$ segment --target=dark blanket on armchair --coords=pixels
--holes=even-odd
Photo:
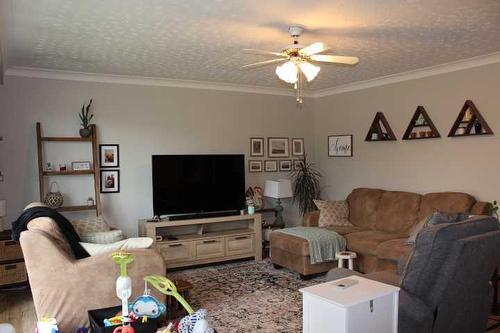
[[[82,259],[90,256],[88,252],[80,245],[81,239],[70,222],[62,215],[52,208],[46,207],[34,207],[25,210],[18,218],[16,221],[12,222],[12,239],[18,242],[21,232],[27,230],[27,226],[30,221],[37,218],[44,217],[50,218],[54,220],[58,226],[61,232],[69,244],[76,259]]]

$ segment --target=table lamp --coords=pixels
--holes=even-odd
[[[3,220],[6,215],[6,200],[1,200],[0,198],[0,231],[3,231]]]
[[[282,216],[283,208],[281,205],[281,199],[285,198],[289,198],[293,197],[291,182],[290,180],[282,179],[277,180],[267,180],[265,184],[264,196],[272,198],[277,199],[275,210],[276,212],[276,218],[273,225],[281,227],[286,225],[285,224]]]

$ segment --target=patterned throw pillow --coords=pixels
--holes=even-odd
[[[71,221],[71,222],[77,233],[81,236],[88,234],[107,231],[112,230],[105,221],[102,216],[97,216],[96,218],[85,220],[75,220]]]
[[[109,230],[111,231],[98,232],[85,234],[80,236],[82,242],[88,243],[101,244],[105,244],[114,243],[122,240],[126,238],[123,234],[122,230]]]
[[[348,220],[349,214],[349,209],[347,201],[344,200],[340,201],[332,201],[314,200],[315,205],[317,206],[320,211],[320,215],[318,223],[318,227],[344,226],[353,226]]]

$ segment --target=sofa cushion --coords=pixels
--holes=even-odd
[[[354,225],[363,229],[374,229],[375,227],[377,209],[382,195],[385,191],[379,189],[357,188],[352,191],[347,198],[347,201],[349,205],[349,221]]]
[[[363,230],[355,226],[331,226],[333,227],[328,227],[325,229],[332,230],[343,236],[347,234],[359,231],[361,231]]]
[[[412,252],[413,246],[407,244],[407,238],[398,238],[383,242],[379,244],[376,250],[376,254],[379,259],[383,259],[397,261],[403,256],[407,256]]]
[[[407,233],[412,226],[416,224],[421,198],[421,194],[407,192],[393,191],[387,191],[382,194],[376,214],[376,218],[375,229],[381,231],[392,233]]]
[[[344,236],[347,241],[347,248],[352,251],[362,254],[376,255],[379,244],[392,239],[396,239],[404,237],[403,235],[394,234],[378,231],[366,230],[362,231],[350,233]]]
[[[448,213],[453,213],[470,212],[471,209],[476,202],[476,200],[469,194],[457,192],[441,192],[439,193],[431,193],[423,195],[418,214],[418,219],[419,221],[436,211]]]
[[[318,227],[343,226],[349,226],[353,225],[348,221],[349,213],[349,209],[347,201],[343,200],[339,201],[332,201],[314,200],[315,204],[320,211],[320,214],[318,222]]]

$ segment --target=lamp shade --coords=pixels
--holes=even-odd
[[[6,215],[6,200],[0,200],[0,217],[5,217]]]
[[[278,180],[267,180],[265,184],[264,196],[277,199],[293,197],[292,189],[290,180],[282,179]]]

